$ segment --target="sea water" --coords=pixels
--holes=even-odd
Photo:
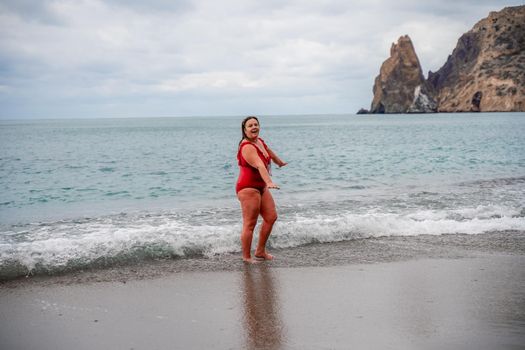
[[[240,251],[241,212],[234,190],[238,169],[236,155],[241,135],[240,117],[221,117],[0,121],[0,278],[35,273],[49,273],[155,259],[218,255]],[[525,231],[525,113],[491,113],[487,114],[334,115],[274,116],[261,117],[261,137],[288,165],[282,168],[272,167],[272,177],[281,190],[272,190],[280,215],[268,244],[273,248],[290,248],[311,243],[333,242],[382,236],[400,236]]]

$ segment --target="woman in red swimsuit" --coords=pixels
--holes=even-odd
[[[253,263],[254,261],[251,257],[251,247],[254,229],[259,215],[264,219],[260,231],[258,244],[254,255],[257,260],[270,260],[274,257],[266,251],[266,244],[277,216],[274,200],[269,189],[280,189],[272,180],[269,173],[269,167],[272,160],[280,167],[284,166],[288,163],[281,160],[265,143],[259,136],[260,127],[258,119],[254,115],[244,119],[241,126],[243,138],[240,143],[237,156],[240,172],[236,187],[237,196],[241,204],[243,223],[241,238],[243,258],[245,262]]]

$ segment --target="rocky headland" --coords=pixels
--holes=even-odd
[[[506,7],[498,12],[491,12],[488,17],[478,22],[471,30],[460,37],[456,47],[443,66],[436,72],[429,72],[428,77],[424,78],[420,63],[410,38],[406,35],[399,38],[398,42],[392,45],[389,58],[381,65],[380,74],[376,77],[373,89],[374,95],[370,111],[362,109],[357,113],[421,113],[444,112],[490,112],[525,111],[525,6]]]

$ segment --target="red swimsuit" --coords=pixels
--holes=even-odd
[[[253,188],[258,190],[262,194],[266,187],[266,184],[262,178],[258,170],[250,165],[244,158],[242,155],[242,148],[245,146],[253,143],[246,141],[244,141],[240,144],[237,156],[239,166],[240,170],[239,177],[236,186],[236,193],[245,188]],[[263,162],[267,169],[268,169],[271,160],[270,156],[266,157],[260,149],[255,145],[254,145],[256,149],[259,156]],[[269,154],[268,148],[264,141],[259,137],[267,153]]]

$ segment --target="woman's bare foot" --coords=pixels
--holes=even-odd
[[[252,264],[254,264],[261,262],[256,259],[248,258],[247,258],[243,258],[243,262],[245,263]]]
[[[255,259],[260,260],[258,261],[267,260],[273,260],[274,257],[270,254],[266,252],[261,253],[263,254],[255,254]]]

